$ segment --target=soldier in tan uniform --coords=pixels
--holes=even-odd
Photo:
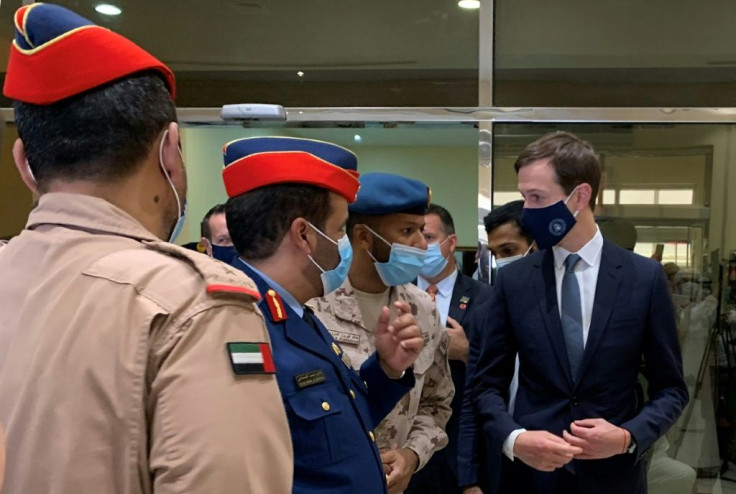
[[[173,236],[185,209],[186,177],[178,146],[178,129],[173,101],[174,79],[169,69],[133,43],[60,7],[48,4],[23,6],[15,15],[16,32],[3,93],[14,101],[19,137],[12,152],[23,180],[40,198],[22,233],[0,248],[0,420],[6,428],[7,460],[4,494],[280,493],[290,493],[293,463],[289,431],[273,368],[264,320],[254,304],[260,297],[251,281],[238,271],[205,256],[162,241]]]
[[[347,279],[337,291],[310,302],[316,314],[350,358],[352,365],[358,367],[375,351],[373,328],[384,307],[391,307],[396,300],[408,303],[421,330],[425,345],[414,365],[416,384],[400,401],[376,429],[376,437],[388,475],[389,493],[400,493],[407,487],[413,473],[424,466],[435,451],[443,448],[449,442],[444,429],[451,413],[450,405],[454,392],[447,356],[449,337],[441,325],[436,307],[428,295],[412,284],[423,264],[426,246],[422,231],[429,195],[428,187],[421,182],[390,174],[373,173],[361,176],[361,185],[356,202],[349,206],[350,214],[347,228],[355,256]]]

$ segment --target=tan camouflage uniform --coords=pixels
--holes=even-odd
[[[400,400],[392,411],[376,428],[376,439],[380,449],[389,449],[392,445],[413,450],[419,458],[418,470],[424,466],[434,453],[447,445],[448,440],[445,430],[445,426],[451,414],[450,404],[454,393],[454,386],[451,379],[447,353],[449,337],[441,325],[436,307],[427,294],[411,284],[392,287],[389,294],[390,305],[397,299],[408,303],[419,326],[424,340],[424,348],[414,364],[416,386]],[[375,350],[373,328],[364,327],[359,306],[350,282],[346,280],[342,287],[325,297],[311,300],[308,304],[349,357],[354,368],[358,368]]]

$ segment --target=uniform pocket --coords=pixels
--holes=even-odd
[[[290,423],[296,464],[308,468],[316,468],[323,469],[329,464],[336,463],[345,457],[345,452],[340,440],[340,434],[352,428],[348,423],[352,414],[348,408],[350,404],[345,400],[349,399],[344,393],[333,385],[325,384],[301,390],[287,399],[289,405]]]
[[[415,375],[424,375],[430,368],[434,361],[435,355],[433,350],[425,347],[415,361],[413,365],[413,368]]]
[[[341,413],[341,408],[335,398],[336,390],[330,386],[316,386],[298,392],[288,400],[295,414],[303,420],[310,422]]]

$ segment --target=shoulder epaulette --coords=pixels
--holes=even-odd
[[[287,316],[284,303],[281,298],[275,290],[269,289],[265,295],[265,300],[269,309],[270,317],[273,322],[280,322],[286,320]]]
[[[253,281],[240,271],[222,262],[212,259],[205,255],[162,241],[143,241],[144,245],[148,248],[183,260],[193,266],[202,276],[206,284],[207,293],[215,296],[220,295],[231,295],[246,296],[256,301],[260,301],[261,297],[259,292]]]

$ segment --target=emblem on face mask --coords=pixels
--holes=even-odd
[[[567,224],[563,219],[554,219],[549,225],[549,231],[552,235],[559,236],[566,232],[566,228]]]
[[[546,249],[558,244],[573,228],[576,223],[577,210],[574,214],[567,208],[567,202],[578,188],[577,185],[566,199],[558,201],[548,206],[537,208],[523,208],[521,222],[531,233],[539,249]]]

